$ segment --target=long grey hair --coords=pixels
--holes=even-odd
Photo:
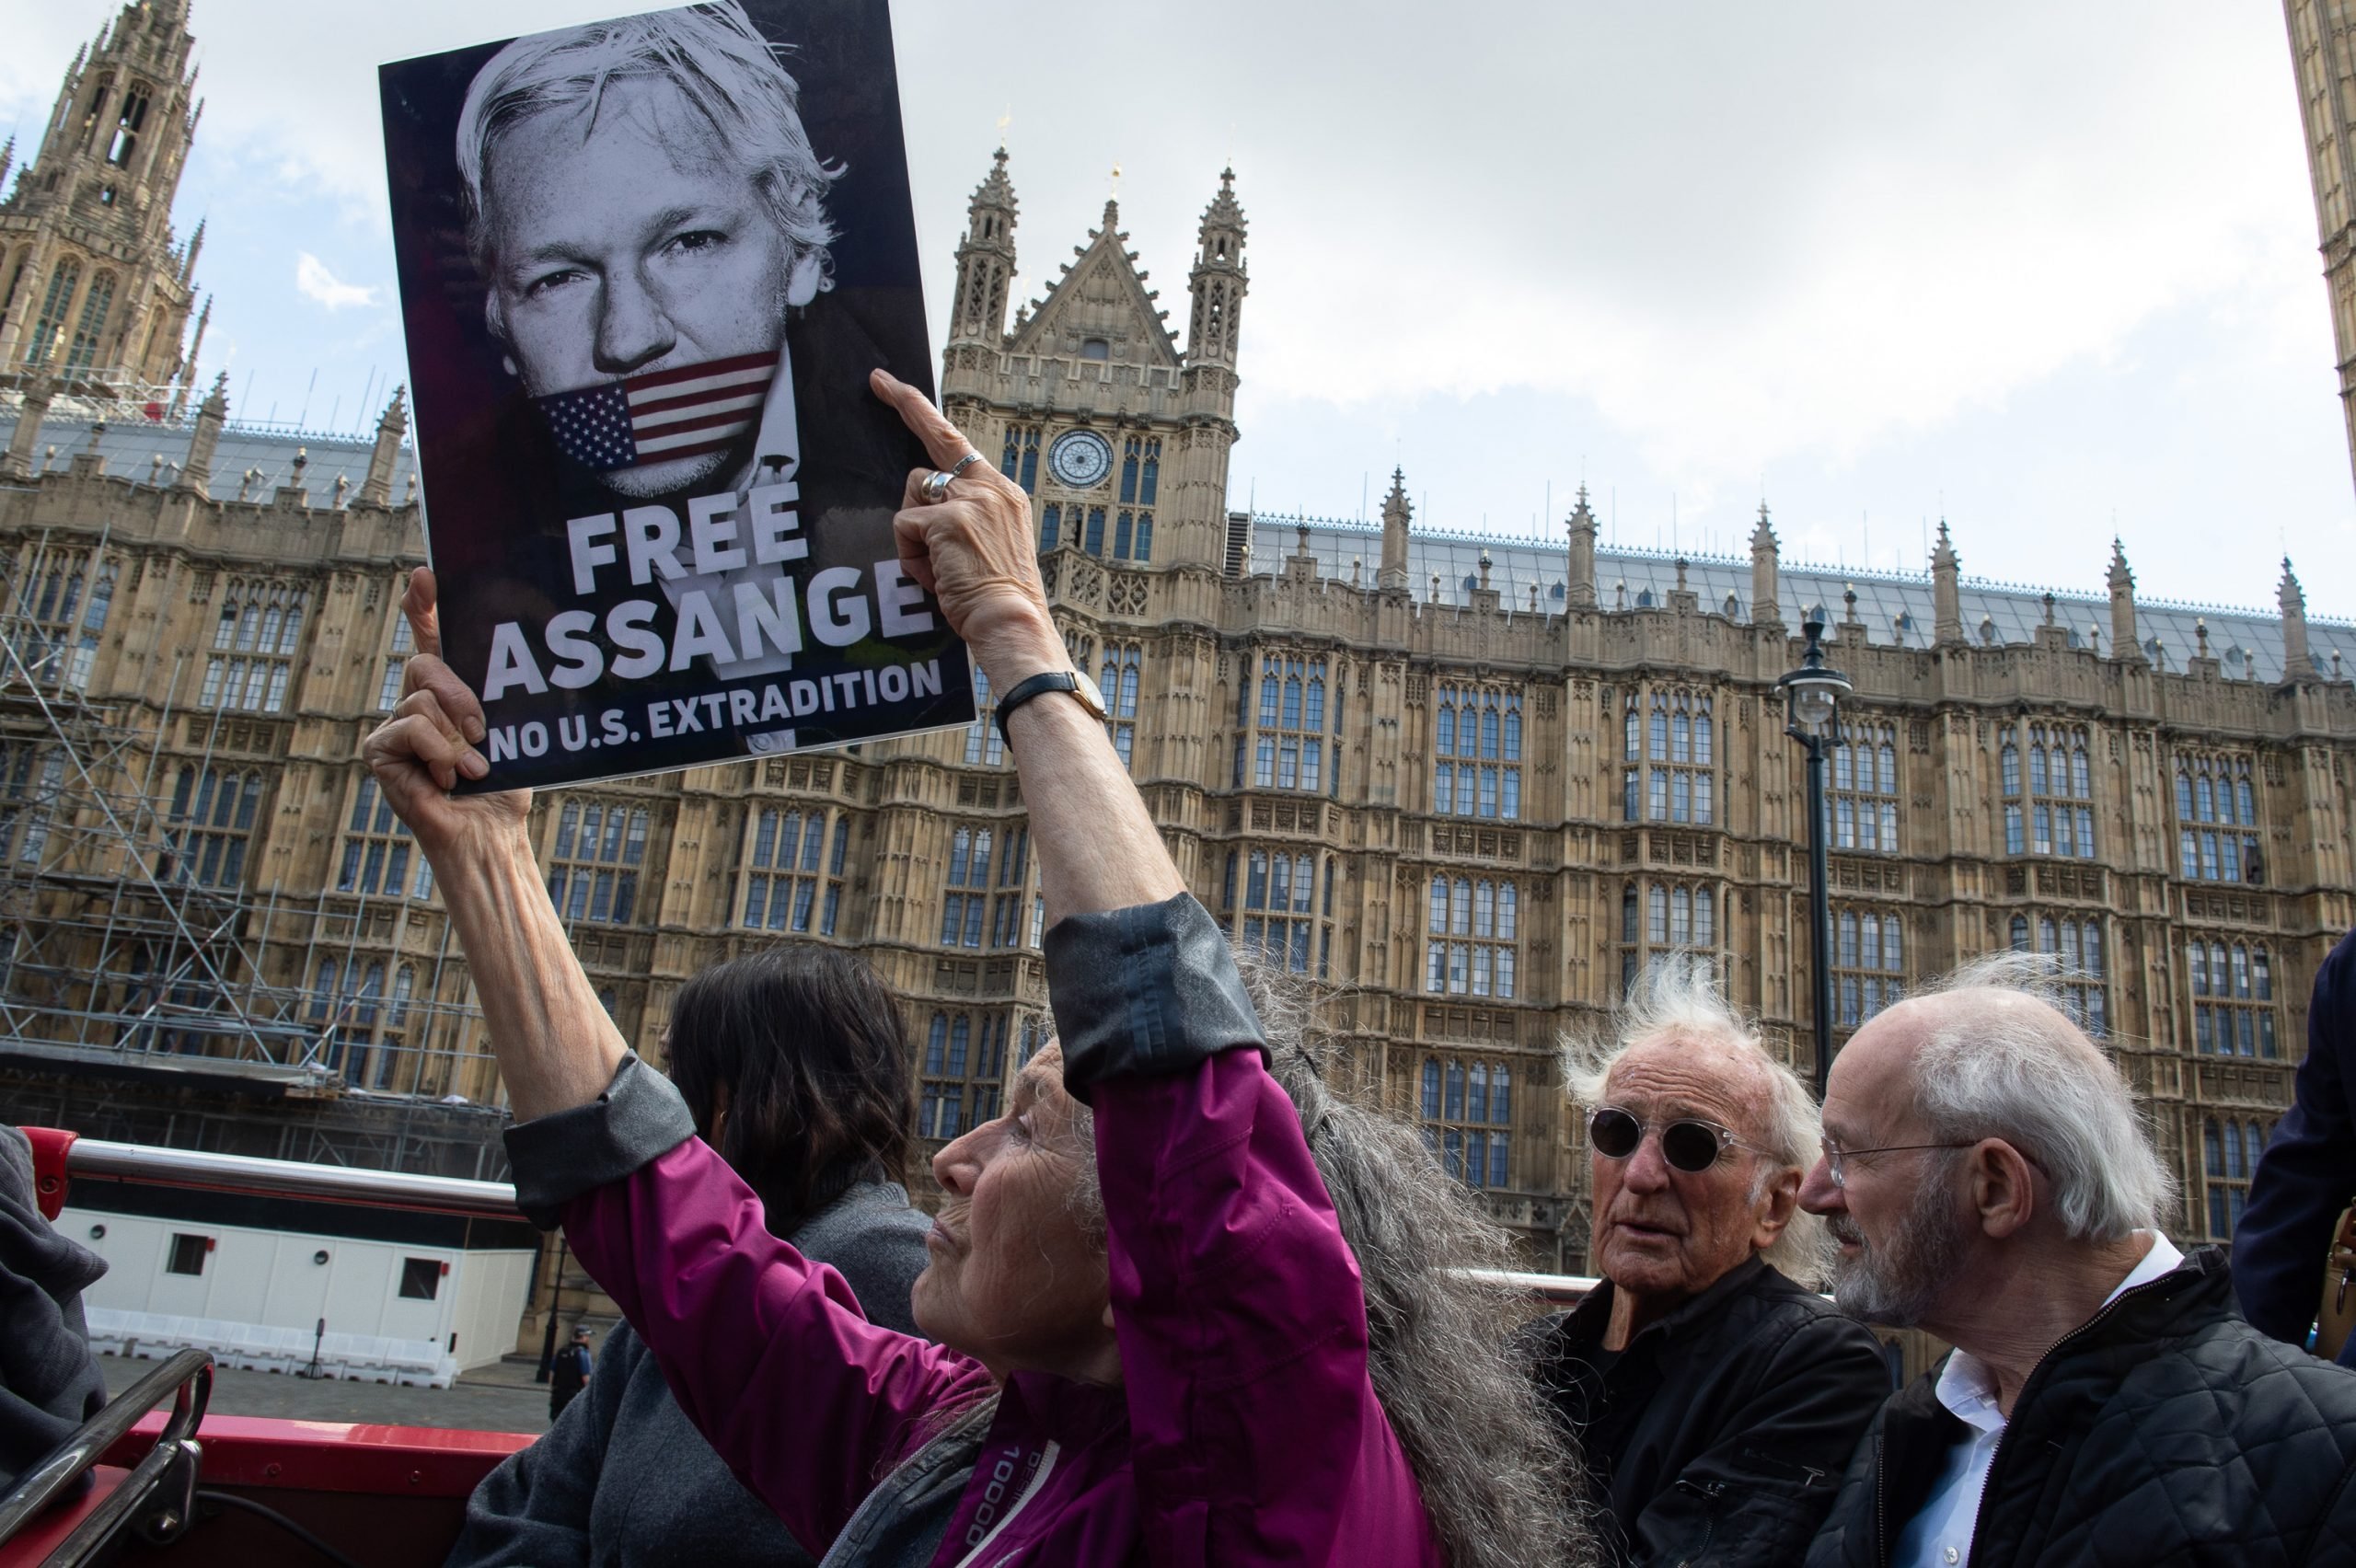
[[[1534,1563],[1582,1568],[1598,1561],[1594,1539],[1580,1516],[1584,1482],[1573,1448],[1507,1342],[1522,1312],[1513,1293],[1468,1276],[1467,1270],[1517,1267],[1507,1234],[1485,1216],[1468,1189],[1448,1177],[1410,1123],[1353,1101],[1327,1084],[1322,1066],[1338,1043],[1318,1019],[1317,996],[1290,976],[1239,955],[1240,965],[1269,1047],[1273,1075],[1293,1101],[1314,1160],[1361,1273],[1369,1330],[1369,1373],[1375,1392],[1415,1473],[1422,1499],[1451,1568],[1517,1568]],[[1074,1193],[1088,1220],[1102,1226],[1101,1196],[1094,1192],[1092,1129],[1084,1117],[1075,1131],[1087,1154],[1088,1177]]]

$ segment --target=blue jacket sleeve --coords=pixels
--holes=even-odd
[[[2231,1251],[2233,1279],[2245,1316],[2263,1332],[2303,1347],[2315,1320],[2333,1221],[2356,1194],[2356,1110],[2350,1103],[2351,1056],[2356,1056],[2356,931],[2335,947],[2317,971],[2308,1020],[2308,1052],[2296,1076],[2293,1103],[2278,1126],[2254,1174],[2247,1208],[2235,1231]],[[2352,1339],[2341,1361],[2356,1367],[2356,1339]]]

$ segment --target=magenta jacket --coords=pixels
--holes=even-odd
[[[1410,1467],[1369,1382],[1365,1308],[1358,1276],[1288,1098],[1264,1067],[1257,1026],[1219,931],[1200,906],[1184,898],[1062,922],[1047,937],[1048,974],[1072,1089],[1093,1102],[1124,1387],[1109,1389],[1034,1373],[1011,1378],[985,1433],[941,1436],[992,1384],[982,1366],[953,1351],[869,1324],[841,1277],[767,1232],[755,1197],[692,1130],[668,1083],[629,1060],[599,1103],[520,1126],[508,1136],[522,1201],[538,1218],[559,1210],[572,1247],[652,1348],[682,1407],[732,1468],[807,1548],[839,1564],[1346,1564],[1377,1567],[1442,1562]]]

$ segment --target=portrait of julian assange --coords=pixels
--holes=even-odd
[[[867,386],[874,367],[929,389],[932,383],[886,8],[875,0],[719,0],[401,62],[382,68],[387,144],[427,525],[446,655],[485,698],[493,789],[622,775],[964,722],[972,711],[965,655],[926,595],[898,570],[890,521],[924,452]]]

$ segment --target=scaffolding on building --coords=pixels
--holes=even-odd
[[[259,836],[259,774],[215,769],[215,748],[232,711],[185,709],[180,700],[201,655],[176,652],[163,699],[93,696],[90,680],[117,584],[105,535],[61,539],[45,533],[17,539],[0,567],[0,1061],[13,1101],[38,1100],[50,1084],[65,1124],[178,1145],[445,1174],[496,1176],[504,1112],[453,1091],[488,1083],[479,1008],[468,997],[445,924],[433,951],[417,951],[416,897],[354,897],[328,887],[256,889],[238,840],[207,828],[239,827]]]

